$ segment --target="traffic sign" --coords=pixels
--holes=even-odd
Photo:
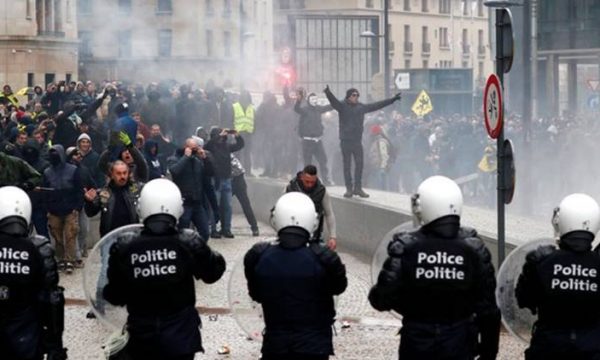
[[[422,90],[413,104],[411,109],[417,116],[421,117],[427,114],[433,110],[432,102],[428,94],[423,90]]]
[[[500,24],[501,28],[502,35],[502,43],[501,45],[502,51],[500,55],[503,59],[504,73],[508,73],[512,67],[514,51],[514,35],[512,25],[512,15],[509,9],[504,8],[500,11],[502,11]]]
[[[593,91],[597,91],[599,89],[600,81],[600,80],[594,79],[589,79],[591,80],[587,80],[588,87]]]
[[[496,74],[492,74],[488,77],[484,93],[484,109],[483,107],[486,130],[491,138],[495,139],[501,134],[503,118],[502,95],[502,90],[499,78]]]
[[[397,89],[402,90],[406,90],[410,89],[410,73],[404,72],[400,72],[396,74],[394,81],[397,88]]]

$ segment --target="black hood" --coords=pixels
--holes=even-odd
[[[27,162],[30,162],[38,159],[40,154],[40,144],[34,139],[28,139],[24,145],[23,146],[21,151],[23,156]]]
[[[560,239],[559,244],[559,248],[564,250],[568,250],[576,252],[581,252],[590,251],[592,247],[592,243],[595,237],[592,233],[585,231],[573,231],[563,235]]]

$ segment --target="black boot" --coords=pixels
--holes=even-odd
[[[347,198],[351,198],[353,195],[353,191],[352,193],[351,189],[347,188],[346,192],[343,195],[343,197]]]
[[[359,188],[354,190],[353,194],[358,196],[362,198],[368,198],[370,195],[366,193],[361,189],[363,188]]]

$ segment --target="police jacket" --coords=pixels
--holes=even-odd
[[[305,106],[301,106],[301,102],[297,101],[294,107],[294,111],[300,115],[298,130],[299,137],[309,137],[318,138],[323,136],[324,127],[322,123],[321,116],[324,113],[332,110],[333,106],[313,106],[309,104]]]
[[[449,229],[443,227],[445,222],[459,217],[447,216],[434,221],[414,232],[396,233],[388,246],[388,256],[379,275],[377,283],[370,291],[369,300],[374,308],[381,311],[394,310],[403,316],[404,321],[425,324],[451,324],[475,317],[481,336],[481,346],[488,358],[493,358],[498,350],[500,319],[500,313],[495,301],[495,292],[496,282],[490,254],[474,229],[466,228]]]
[[[127,306],[128,315],[128,329],[130,333],[130,344],[134,352],[167,357],[194,353],[202,350],[199,331],[200,320],[194,306],[196,301],[194,278],[209,283],[213,283],[220,279],[226,269],[225,260],[219,253],[212,251],[205,241],[194,231],[187,229],[179,231],[173,229],[163,234],[155,234],[144,228],[139,236],[134,233],[122,233],[111,247],[107,272],[108,282],[103,291],[104,298],[113,305]]]
[[[519,277],[515,293],[519,306],[538,314],[537,326],[554,327],[583,327],[598,323],[600,318],[600,256],[596,253],[591,251],[591,245],[593,238],[588,232],[576,231],[564,235],[560,240],[558,249],[553,246],[543,246],[527,254],[522,273]]]
[[[364,115],[371,112],[375,111],[392,104],[396,100],[392,98],[369,104],[361,104],[363,103],[352,104],[347,101],[340,101],[327,89],[325,93],[333,108],[339,112],[339,140],[361,140],[364,127]]]
[[[341,294],[346,288],[347,282],[345,267],[336,253],[323,246],[316,244],[307,245],[309,234],[300,228],[287,227],[279,232],[279,242],[272,244],[264,242],[258,243],[247,252],[244,259],[244,269],[250,295],[252,299],[262,304],[266,328],[264,336],[262,352],[270,354],[281,354],[291,352],[303,354],[333,355],[331,327],[334,321],[335,313],[333,295]]]
[[[33,358],[40,347],[42,335],[47,340],[45,352],[52,348],[57,350],[62,348],[62,310],[64,306],[64,299],[61,290],[58,286],[58,272],[53,248],[48,239],[40,236],[22,237],[16,237],[0,233],[0,338],[8,348],[3,348],[2,358]]]
[[[100,236],[102,237],[114,229],[123,225],[138,223],[139,221],[136,209],[137,199],[144,184],[137,182],[129,182],[122,188],[118,188],[111,180],[108,185],[98,190],[98,196],[92,201],[85,201],[84,209],[88,217],[92,217],[100,212]],[[122,192],[125,207],[116,209],[117,200],[115,194],[116,190]]]

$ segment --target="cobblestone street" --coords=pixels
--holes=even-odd
[[[367,296],[371,283],[370,259],[344,252],[343,239],[339,239],[340,254],[347,267],[349,282],[348,290],[339,297],[337,304],[338,320],[335,325],[337,334],[334,338],[336,356],[331,359],[358,360],[381,360],[396,359],[399,340],[398,332],[401,322],[388,313],[380,313],[372,309],[368,303]],[[229,311],[228,288],[232,272],[247,250],[257,241],[274,236],[273,231],[265,224],[260,224],[261,237],[253,238],[243,216],[235,215],[233,221],[233,229],[236,239],[212,239],[209,244],[224,255],[227,261],[227,271],[221,280],[210,286],[203,286],[198,292],[197,306],[207,309],[201,317],[203,325],[202,334],[205,353],[196,355],[196,359],[232,359],[249,360],[258,359],[260,355],[260,342],[248,339],[247,335],[242,331]],[[77,360],[92,359],[104,359],[101,345],[111,331],[98,320],[85,319],[89,307],[83,302],[85,298],[82,285],[82,271],[79,270],[70,276],[62,275],[61,282],[66,289],[67,298],[65,344],[69,349],[69,358]],[[507,334],[503,334],[499,359],[523,359],[524,345]],[[231,349],[230,355],[217,355],[217,349],[226,343]],[[341,320],[347,321],[351,327],[342,329]],[[439,306],[443,306],[442,298]]]

